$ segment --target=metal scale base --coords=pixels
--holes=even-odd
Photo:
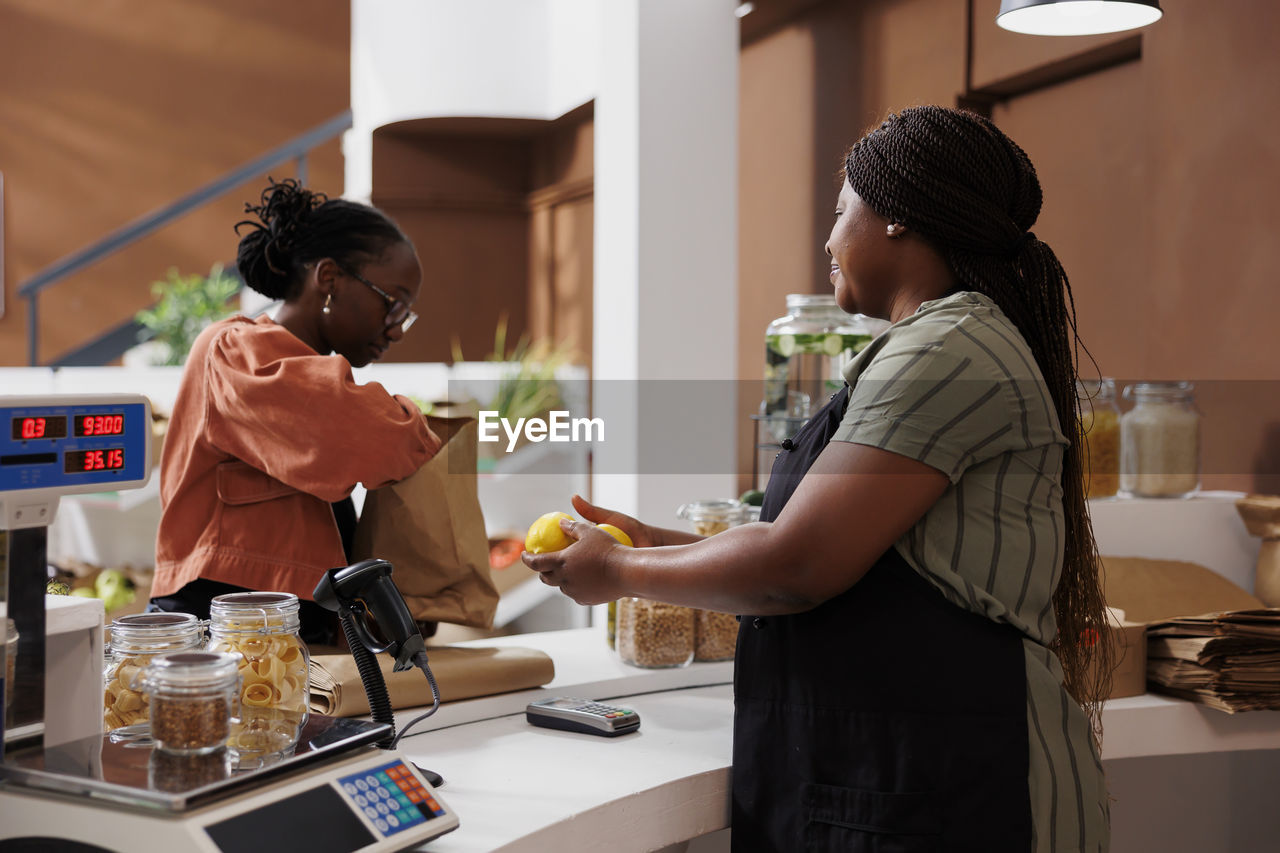
[[[79,841],[106,850],[194,850],[215,853],[254,849],[305,849],[312,853],[403,850],[455,829],[459,822],[419,772],[399,753],[370,747],[391,731],[386,724],[311,714],[293,753],[251,770],[232,770],[224,752],[203,756],[168,756],[141,742],[114,742],[109,735],[45,749],[10,749],[5,759],[0,797],[0,853],[23,850],[21,838],[54,838]]]

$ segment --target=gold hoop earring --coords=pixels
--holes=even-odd
[[[331,309],[332,293],[326,295],[326,299],[324,304],[322,308],[322,313],[325,315],[331,315]]]

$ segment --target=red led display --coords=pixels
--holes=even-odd
[[[101,414],[76,416],[74,435],[81,436],[120,435],[124,430],[123,414]]]
[[[77,451],[69,451],[64,454],[64,473],[81,473],[93,471],[122,469],[125,463],[123,447],[109,449]]]
[[[18,441],[66,438],[67,419],[63,416],[32,416],[30,417],[16,417],[11,420],[11,440]]]

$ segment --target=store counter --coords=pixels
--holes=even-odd
[[[544,651],[555,661],[556,677],[542,688],[446,704],[403,739],[399,747],[418,765],[439,772],[446,781],[441,794],[463,819],[460,829],[431,843],[426,849],[443,852],[582,850],[597,845],[615,850],[657,849],[728,827],[732,716],[732,662],[698,663],[679,669],[642,670],[622,663],[606,644],[600,627],[489,639],[460,645],[527,647]],[[590,698],[637,710],[642,720],[638,733],[611,738],[532,727],[523,717],[527,702],[555,696]],[[422,709],[397,710],[397,729],[408,724]]]
[[[441,853],[606,849],[613,850],[655,850],[728,827],[732,716],[732,662],[695,664],[683,669],[641,670],[622,664],[606,645],[599,627],[490,639],[464,645],[529,647],[545,651],[556,663],[556,678],[543,688],[447,704],[400,742],[401,747],[418,765],[441,773],[446,781],[442,794],[463,820],[460,829],[428,845]],[[1232,715],[1187,702],[1150,694],[1108,702],[1104,712],[1104,760],[1280,749],[1280,712],[1260,712]],[[636,734],[608,738],[536,728],[526,723],[523,712],[528,701],[555,696],[588,698],[636,709],[643,721]],[[398,710],[397,727],[408,724],[422,709]],[[1120,797],[1117,812],[1134,805],[1134,798]]]

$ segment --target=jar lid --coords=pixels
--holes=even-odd
[[[242,592],[225,594],[214,597],[210,604],[211,630],[228,629],[239,632],[254,631],[269,633],[282,630],[290,631],[298,629],[299,600],[297,595],[291,593],[267,591],[263,592]]]
[[[740,517],[743,506],[740,501],[733,499],[713,499],[711,500],[697,500],[681,505],[677,511],[678,517],[691,521],[707,521],[711,520],[734,521]]]
[[[280,592],[240,592],[220,595],[213,598],[211,602],[211,616],[228,615],[233,614],[240,615],[247,611],[259,611],[270,615],[296,612],[299,607],[299,600],[296,594]]]
[[[1115,379],[1110,377],[1101,377],[1097,379],[1078,379],[1076,383],[1077,395],[1082,400],[1098,400],[1107,401],[1114,400],[1116,395],[1116,386]]]
[[[794,293],[786,295],[786,304],[788,308],[805,307],[825,307],[838,308],[834,294],[802,294]]]
[[[1152,381],[1150,382],[1138,382],[1126,387],[1124,394],[1127,399],[1130,395],[1140,400],[1154,400],[1182,401],[1190,398],[1194,389],[1194,384],[1188,381]]]
[[[233,685],[238,677],[241,655],[236,653],[188,651],[160,655],[153,659],[147,667],[144,683],[145,689],[152,690],[168,687],[178,688],[219,687]]]
[[[201,628],[196,615],[177,612],[155,612],[150,613],[133,614],[112,619],[110,627],[112,639],[160,641],[183,639],[197,634]]]

